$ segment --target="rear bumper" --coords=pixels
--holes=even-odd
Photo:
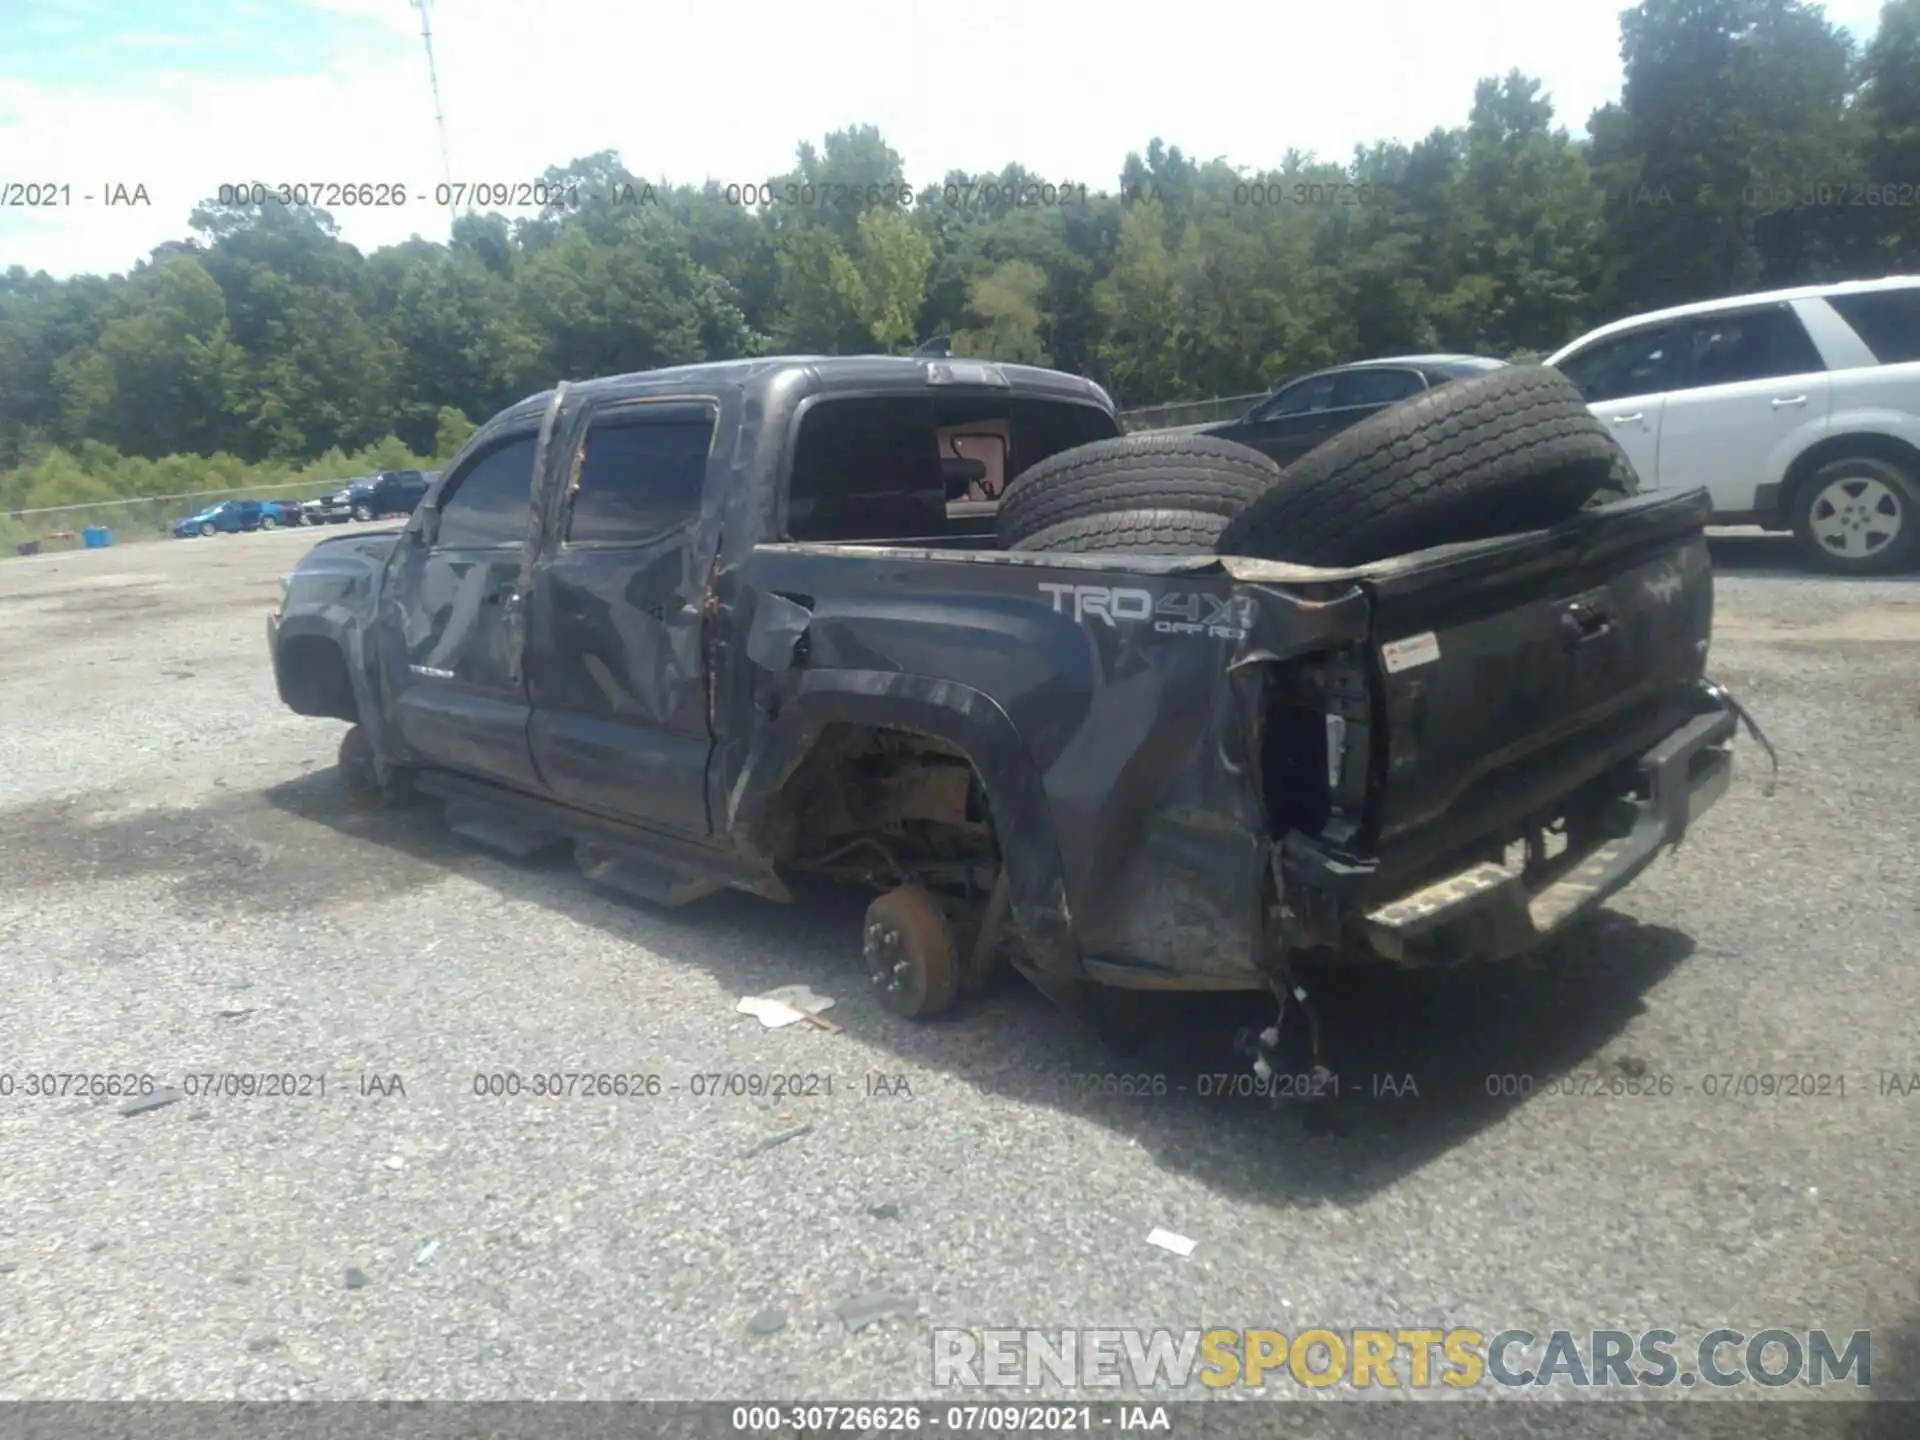
[[[1631,883],[1665,848],[1679,844],[1692,822],[1723,795],[1731,781],[1731,741],[1739,722],[1736,711],[1715,701],[1714,707],[1689,721],[1639,757],[1635,794],[1620,800],[1610,835],[1576,853],[1554,858],[1546,878],[1535,881],[1501,864],[1481,863],[1456,872],[1364,914],[1360,925],[1368,946],[1384,958],[1415,965],[1511,957],[1533,948]]]

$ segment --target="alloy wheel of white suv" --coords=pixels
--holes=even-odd
[[[1842,573],[1877,574],[1903,568],[1920,548],[1920,488],[1910,476],[1888,462],[1869,457],[1853,457],[1826,464],[1797,491],[1794,518],[1795,533],[1806,553],[1825,568]]]

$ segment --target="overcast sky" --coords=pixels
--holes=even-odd
[[[1356,143],[1419,136],[1465,119],[1476,78],[1517,67],[1541,79],[1570,130],[1619,91],[1618,0],[1346,0],[1339,4],[1221,0],[1087,5],[1059,0],[824,0],[808,5],[741,0],[437,0],[430,13],[455,180],[522,181],[578,156],[613,147],[639,175],[746,183],[785,171],[799,142],[854,123],[874,123],[904,158],[908,181],[933,181],[949,169],[992,170],[1017,159],[1055,180],[1109,186],[1127,153],[1158,135],[1192,155],[1257,168],[1295,147],[1344,161]],[[0,271],[15,263],[61,275],[125,270],[161,241],[186,235],[189,210],[224,181],[397,182],[424,198],[399,209],[335,210],[344,238],[367,250],[417,234],[443,241],[448,220],[431,196],[443,173],[417,10],[405,0],[0,0],[0,185],[68,184],[70,207],[0,207]],[[1865,40],[1872,32],[1879,0],[1836,0],[1827,13]],[[100,198],[112,185],[145,186],[151,207],[106,207]]]

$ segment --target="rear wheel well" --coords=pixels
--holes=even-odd
[[[918,732],[835,722],[823,728],[767,806],[755,830],[758,847],[782,868],[813,871],[884,887],[911,882],[966,898],[984,898],[999,872],[1000,850],[980,775],[968,757],[948,741]]]
[[[275,658],[283,701],[297,714],[359,722],[357,703],[343,652],[337,642],[323,636],[305,635],[282,641]]]
[[[1898,438],[1878,433],[1864,432],[1824,438],[1796,459],[1783,479],[1777,516],[1772,517],[1782,528],[1791,526],[1803,487],[1821,468],[1835,461],[1851,458],[1873,458],[1898,466],[1911,476],[1920,480],[1920,449]]]

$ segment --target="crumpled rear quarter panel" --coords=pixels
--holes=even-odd
[[[1067,917],[1081,957],[1133,970],[1144,985],[1156,976],[1258,985],[1253,952],[1267,864],[1265,822],[1249,755],[1250,725],[1260,713],[1259,676],[1232,674],[1236,662],[1261,653],[1279,658],[1365,636],[1365,601],[1351,589],[1343,604],[1304,605],[1296,596],[1235,583],[1222,573],[1117,575],[1037,564],[971,563],[965,556],[835,556],[768,546],[751,567],[754,589],[810,594],[806,668],[927,677],[995,698],[1037,771],[1063,879]],[[1215,614],[1224,602],[1242,623],[1200,634],[1177,616]],[[1089,581],[1110,591],[1105,606],[1085,600]],[[975,756],[990,785],[993,766]]]

